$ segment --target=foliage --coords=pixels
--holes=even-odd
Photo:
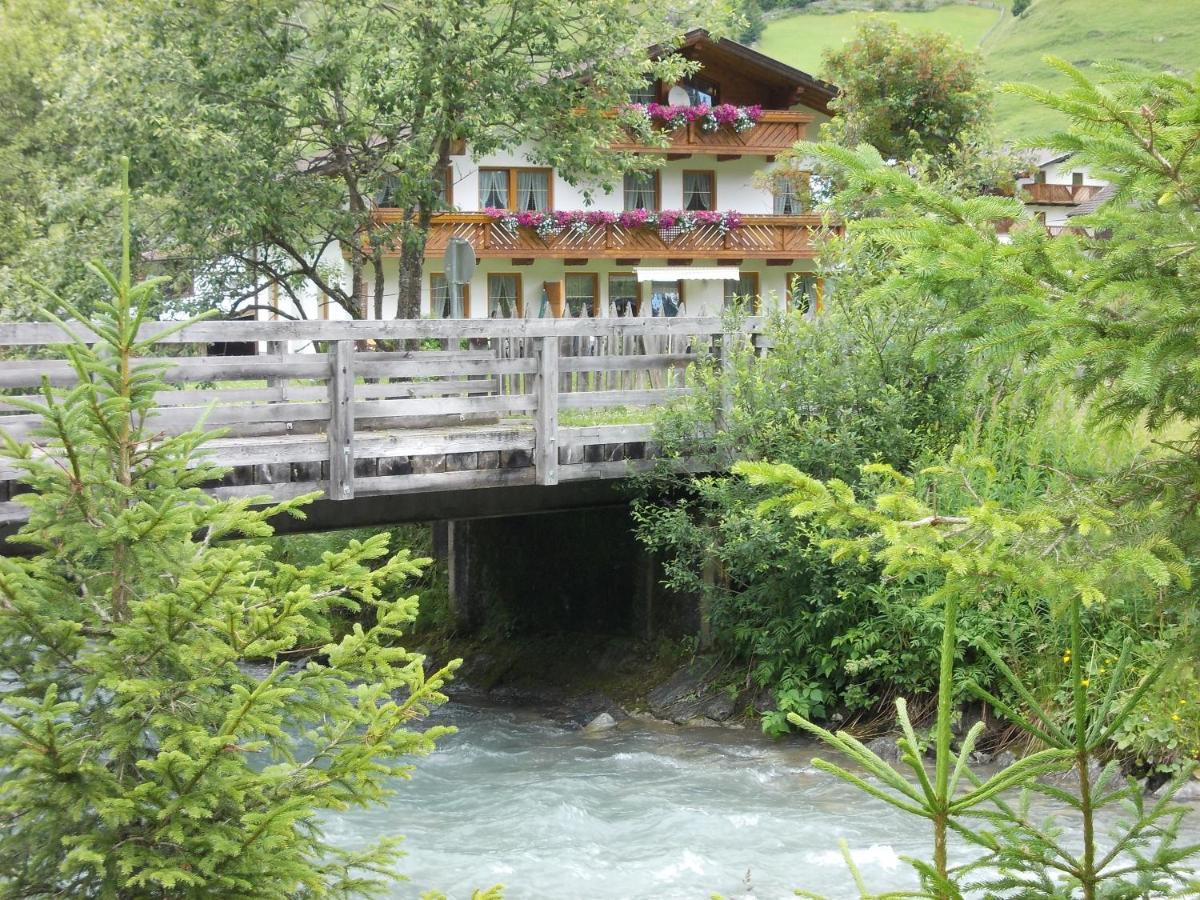
[[[97,305],[89,323],[97,337],[77,335],[58,316],[84,318],[74,304],[50,297],[78,383],[62,391],[44,384],[41,401],[20,404],[42,416],[46,453],[8,442],[7,454],[33,492],[21,495],[31,518],[16,537],[33,555],[0,558],[0,722],[0,762],[5,772],[0,798],[5,835],[0,847],[0,885],[12,896],[270,897],[375,895],[384,889],[398,851],[395,839],[353,853],[331,844],[320,832],[320,811],[379,803],[410,770],[401,757],[428,753],[445,728],[413,729],[412,723],[445,699],[440,690],[458,661],[426,675],[422,659],[395,644],[416,613],[417,599],[395,589],[422,569],[426,561],[389,549],[386,533],[349,542],[302,563],[275,562],[266,553],[272,516],[301,516],[307,497],[255,509],[249,499],[215,500],[201,487],[219,474],[200,455],[207,435],[162,436],[146,418],[162,385],[156,364],[137,362],[151,347],[137,336],[155,284],[132,284],[128,230],[120,273],[97,267],[112,296]],[[350,610],[361,620],[337,639],[328,625],[338,609]],[[247,659],[272,660],[266,668],[243,665]]]
[[[564,177],[605,188],[622,169],[654,163],[607,151],[621,124],[607,114],[650,74],[677,75],[691,65],[673,54],[650,62],[643,50],[654,45],[671,46],[683,29],[679,24],[628,0],[575,0],[538,7],[508,0],[484,3],[273,0],[254,4],[178,4],[161,0],[127,0],[104,8],[96,41],[79,43],[72,58],[50,56],[63,73],[42,114],[56,132],[78,135],[79,151],[56,165],[52,174],[69,188],[81,181],[80,167],[102,182],[117,154],[131,155],[145,209],[150,250],[196,273],[207,296],[233,308],[278,305],[285,315],[302,316],[299,292],[307,284],[352,316],[384,315],[383,253],[399,248],[401,261],[399,317],[416,316],[425,238],[431,214],[445,208],[441,186],[451,152],[464,140],[475,154],[527,145],[533,163],[555,166]],[[707,22],[719,28],[729,12],[719,5],[705,7],[703,19],[678,10],[690,25]],[[385,224],[372,215],[376,199],[386,192],[399,217]],[[350,278],[344,278],[341,250],[348,255]]]
[[[1013,0],[1011,8],[1011,12],[1013,16],[1019,16],[1028,10],[1031,4],[1032,0]]]
[[[851,147],[866,143],[876,148],[883,156],[907,162],[919,152],[940,160],[948,156],[988,120],[990,109],[990,89],[985,82],[979,55],[965,51],[947,35],[936,32],[906,33],[889,20],[873,17],[865,21],[847,44],[824,55],[825,75],[840,88],[831,106],[837,115],[822,128],[827,140]]]
[[[1084,662],[1094,648],[1085,646],[1083,620],[1116,593],[1153,593],[1176,579],[1188,584],[1189,572],[1177,549],[1151,531],[1143,536],[1138,523],[1116,521],[1110,508],[1082,488],[1019,509],[1004,508],[987,494],[991,461],[958,457],[951,464],[926,471],[927,478],[961,482],[972,496],[972,504],[946,513],[938,494],[884,465],[863,467],[876,480],[866,501],[839,478],[821,482],[785,464],[739,462],[734,469],[754,484],[785,489],[761,504],[759,509],[785,508],[795,519],[821,521],[833,534],[821,544],[834,560],[877,560],[884,578],[923,578],[930,589],[924,602],[941,606],[944,615],[931,779],[904,701],[897,700],[902,762],[916,778],[908,781],[848,733],[833,734],[799,715],[788,716],[873,775],[873,781],[822,759],[813,763],[909,814],[930,820],[933,832],[932,862],[911,861],[921,877],[924,897],[961,898],[972,888],[1030,898],[1140,896],[1180,888],[1200,847],[1176,845],[1183,809],[1170,802],[1186,773],[1156,800],[1146,805],[1137,780],[1119,781],[1115,762],[1096,775],[1091,765],[1115,730],[1138,710],[1143,696],[1175,660],[1166,653],[1126,699],[1117,700],[1131,661],[1127,641],[1107,680],[1091,677]],[[951,739],[959,610],[1000,594],[1041,600],[1069,622],[1070,642],[1064,652],[1072,708],[1065,722],[1043,707],[990,642],[975,640],[1020,701],[1019,710],[972,680],[965,686],[1045,747],[982,781],[970,772],[969,759],[985,725],[977,722],[956,747]],[[1063,842],[1061,825],[1039,820],[1031,810],[1030,793],[1047,795],[1072,810],[1084,840],[1080,853]],[[953,870],[948,863],[947,842],[951,831],[985,851],[981,860]],[[1125,805],[1128,815],[1102,848],[1097,835],[1097,811],[1112,805]],[[1035,779],[1072,763],[1080,794]],[[1027,790],[1017,804],[1004,798],[1004,793],[1021,785]]]
[[[684,495],[648,493],[634,508],[640,538],[661,555],[671,587],[704,596],[715,641],[744,660],[755,683],[771,691],[775,707],[763,721],[768,731],[786,730],[788,711],[820,716],[871,707],[900,689],[923,693],[933,688],[937,617],[909,603],[902,588],[875,585],[877,573],[870,563],[860,569],[832,567],[817,546],[823,534],[794,528],[787,515],[760,516],[755,513],[757,498],[744,483],[718,475],[692,478]],[[928,357],[919,352],[930,330],[936,330],[943,311],[937,299],[901,309],[860,296],[857,274],[850,270],[826,299],[827,313],[818,322],[794,313],[770,323],[771,353],[759,359],[746,348],[732,354],[729,370],[695,367],[693,396],[658,420],[657,437],[667,454],[699,456],[719,473],[741,458],[785,460],[820,477],[856,479],[858,464],[883,460],[900,467],[936,448],[949,446],[968,421],[969,401],[962,395],[969,375],[963,359],[950,354]],[[724,427],[714,433],[708,424],[723,414]],[[731,398],[730,410],[722,411],[724,397]]]

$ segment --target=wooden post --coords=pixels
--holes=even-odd
[[[536,338],[537,370],[534,393],[536,398],[534,458],[537,484],[554,485],[558,483],[558,422],[559,338],[554,336]]]
[[[733,401],[731,387],[728,380],[733,376],[734,363],[733,356],[735,335],[729,331],[713,336],[719,341],[718,350],[718,357],[720,365],[721,387],[721,396],[716,425],[717,431],[724,431],[731,422]]]
[[[327,495],[332,500],[345,500],[354,498],[354,375],[353,362],[354,342],[350,340],[339,340],[332,343],[328,353],[330,367],[329,390],[330,416],[328,429],[329,457],[329,483]]]
[[[287,341],[268,341],[266,350],[268,356],[282,364],[287,352]],[[284,377],[269,377],[267,381],[268,387],[276,389],[279,402],[286,402],[288,398],[288,379]]]

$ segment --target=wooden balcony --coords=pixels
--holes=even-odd
[[[810,114],[787,110],[766,110],[755,127],[740,133],[728,127],[723,127],[714,132],[706,132],[696,123],[679,128],[670,133],[670,144],[665,148],[649,146],[632,140],[616,142],[612,149],[631,152],[662,153],[674,158],[682,158],[695,154],[715,155],[721,158],[735,158],[748,155],[773,156],[790,148],[799,141],[805,139],[807,126],[813,120]]]
[[[589,226],[585,231],[570,229],[544,238],[531,228],[518,228],[514,232],[482,213],[451,213],[434,217],[426,249],[426,258],[441,258],[452,236],[469,240],[480,259],[694,258],[705,259],[784,259],[813,258],[816,254],[814,239],[824,226],[819,216],[741,215],[742,227],[723,233],[717,227],[705,225],[681,234],[652,227],[625,228],[617,224]],[[398,217],[398,211],[382,209],[377,212],[378,219],[385,223]],[[399,255],[395,248],[388,256]]]
[[[1102,189],[1099,185],[1083,185],[1041,184],[1035,183],[1021,186],[1022,198],[1027,204],[1074,206],[1089,200]]]

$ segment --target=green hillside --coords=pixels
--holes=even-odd
[[[1067,79],[1041,61],[1045,55],[1056,55],[1084,67],[1108,60],[1186,72],[1200,65],[1200,0],[1109,0],[1036,0],[1028,12],[1020,18],[988,8],[955,4],[924,12],[883,13],[906,28],[932,28],[950,32],[968,46],[980,45],[995,82],[1029,81],[1051,89],[1064,86]],[[815,74],[821,74],[821,53],[847,39],[866,12],[827,14],[803,12],[769,22],[759,48],[767,53]],[[1001,95],[996,102],[1000,136],[1007,138],[1033,137],[1055,126],[1053,114],[1014,97]]]
[[[1065,87],[1068,79],[1042,62],[1045,55],[1055,55],[1081,67],[1113,60],[1160,70],[1165,68],[1188,73],[1200,64],[1200,0],[1112,0],[1103,4],[1092,0],[1036,0],[1026,15],[1016,20],[1011,15],[983,45],[988,67],[997,82],[1028,81],[1050,89]],[[1002,95],[997,99],[997,114],[1003,136],[1028,137],[1039,135],[1057,123],[1053,113],[1015,97]]]
[[[952,34],[968,46],[977,44],[987,31],[997,24],[1000,14],[998,10],[974,6],[954,5],[924,12],[887,12],[801,13],[769,21],[757,48],[763,52],[813,74],[820,74],[822,54],[826,49],[836,47],[851,36],[864,18],[870,15],[878,15],[894,21],[904,29],[938,29]]]

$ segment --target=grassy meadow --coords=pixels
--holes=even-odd
[[[1046,55],[1056,55],[1084,68],[1112,61],[1185,72],[1197,67],[1196,48],[1200,47],[1200,0],[1112,0],[1101,5],[1094,0],[1036,0],[1024,16],[1016,18],[1004,10],[962,3],[922,12],[845,12],[830,14],[805,11],[770,21],[758,49],[813,74],[821,75],[821,54],[846,40],[866,15],[882,15],[909,29],[935,29],[948,32],[968,46],[979,46],[994,82],[1027,81],[1055,91],[1064,88],[1068,79],[1042,61]],[[1053,113],[1015,97],[1001,94],[997,100],[997,127],[1002,139],[1034,138],[1059,124]]]

